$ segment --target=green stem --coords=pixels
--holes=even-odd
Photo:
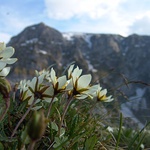
[[[34,150],[34,148],[36,141],[31,141],[30,146],[29,144],[28,150]]]
[[[52,106],[52,104],[54,100],[55,96],[53,96],[49,106],[46,118],[48,118],[49,117]]]
[[[72,97],[71,95],[67,102],[65,106],[64,111],[62,115],[60,124],[59,125],[58,135],[60,136],[60,132],[63,122],[65,116],[67,111],[72,99]]]
[[[89,112],[91,116],[93,113],[94,112],[92,112],[95,107],[96,107],[97,103],[97,101],[89,108]]]
[[[5,116],[9,108],[10,104],[10,98],[8,97],[9,98],[4,98],[6,102],[6,104],[5,102],[6,108],[3,113],[0,117],[0,121],[3,120],[3,119]]]
[[[120,113],[120,122],[119,129],[118,133],[116,146],[115,150],[118,150],[119,143],[120,141],[122,128],[123,118],[122,113]]]
[[[28,114],[35,103],[37,99],[34,99],[34,100],[30,106],[22,117],[13,131],[11,137],[12,138],[15,134],[18,128],[27,115]]]

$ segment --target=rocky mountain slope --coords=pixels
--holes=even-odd
[[[134,34],[127,37],[123,37],[119,35],[105,34],[77,33],[62,33],[48,26],[43,23],[39,23],[39,24],[27,27],[21,33],[16,36],[12,37],[8,44],[14,47],[16,51],[15,55],[18,59],[18,62],[14,66],[9,77],[15,81],[20,79],[27,78],[34,76],[34,70],[40,70],[46,68],[52,64],[58,71],[61,74],[64,69],[70,63],[74,62],[82,68],[86,72],[90,72],[93,76],[93,80],[95,83],[98,79],[103,86],[108,88],[111,93],[113,93],[119,103],[125,103],[121,105],[125,116],[132,116],[135,121],[139,121],[143,123],[149,120],[150,92],[150,88],[142,83],[150,83],[150,72],[149,70],[150,62],[149,58],[150,54],[150,36],[141,36]],[[126,85],[127,81],[135,81],[136,83]],[[126,95],[129,101],[127,102]]]

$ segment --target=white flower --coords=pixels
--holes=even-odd
[[[50,82],[51,81],[50,76],[50,71],[48,70],[44,70],[46,69],[43,70],[39,72],[36,70],[35,71],[35,72],[37,76],[44,75],[44,79],[45,79]]]
[[[37,101],[38,102],[42,100],[50,101],[51,100],[52,94],[51,87],[47,85],[44,85],[43,83],[44,79],[44,75],[40,75],[39,77],[35,77],[27,84],[28,86],[28,88],[32,94],[32,96],[28,103],[30,105],[36,97]]]
[[[15,52],[14,48],[10,47],[6,47],[5,43],[0,43],[0,70],[1,70],[8,64],[12,64],[16,62],[17,60],[17,58],[10,58],[14,53]]]
[[[58,93],[63,92],[66,90],[66,85],[67,87],[68,83],[67,79],[65,75],[57,78],[56,73],[53,68],[51,68],[50,75],[51,83],[53,87],[53,93],[54,91],[53,95],[57,95]]]
[[[34,100],[35,99],[36,99],[36,103],[40,102],[42,100],[48,102],[50,102],[52,97],[53,91],[51,91],[51,86],[45,85],[43,83],[44,79],[44,75],[39,75],[41,76],[35,77],[30,81],[24,81],[26,80],[21,81],[18,87],[20,90],[21,95],[21,99],[22,101],[27,100],[28,100],[28,105],[31,105]]]
[[[74,85],[76,81],[79,77],[80,77],[82,73],[82,69],[79,69],[78,65],[73,71],[74,65],[71,65],[69,69],[68,70],[68,79],[71,79],[71,77]]]
[[[31,81],[21,80],[18,86],[18,88],[20,91],[20,98],[22,101],[31,99],[32,95],[31,91],[28,89],[28,87],[27,83]]]
[[[76,97],[78,99],[84,99],[88,97],[92,99],[94,94],[96,91],[98,87],[98,85],[95,85],[87,87],[87,89],[83,91],[80,91],[80,94],[77,94]]]
[[[113,128],[109,126],[108,125],[107,129],[109,132],[113,132]]]
[[[67,89],[71,90],[70,91],[69,94],[72,94],[76,97],[74,98],[80,99],[84,99],[88,97],[92,97],[91,96],[95,91],[96,93],[96,91],[98,87],[97,85],[91,86],[90,84],[92,77],[90,74],[84,75],[81,76],[82,72],[82,69],[79,69],[78,65],[73,71],[74,64],[73,66],[72,64],[68,70],[68,78],[70,79],[70,83],[67,85]]]
[[[101,90],[102,88],[99,86],[97,91],[96,92],[97,101],[110,102],[114,100],[112,97],[112,95],[111,95],[107,97],[106,95],[107,93],[107,89]]]
[[[52,67],[50,71],[45,70],[41,72],[37,72],[38,77],[34,77],[27,85],[28,87],[28,91],[30,91],[32,96],[29,99],[28,103],[30,106],[35,98],[37,99],[37,103],[41,100],[45,101],[50,103],[53,99],[53,102],[57,100],[57,98],[55,96],[60,93],[65,91],[66,87],[66,86],[68,83],[66,76],[57,77],[55,72],[53,68]],[[45,79],[49,81],[50,82],[44,83],[44,82]],[[39,108],[39,106],[37,107],[33,107],[37,109]]]
[[[142,149],[146,148],[145,147],[144,144],[141,144],[140,147]]]

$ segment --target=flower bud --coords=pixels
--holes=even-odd
[[[27,128],[27,132],[32,141],[35,141],[41,138],[43,135],[45,131],[47,123],[46,119],[44,115],[44,112],[42,111],[35,111],[32,116],[28,124]]]
[[[11,86],[9,82],[6,78],[0,78],[0,92],[3,96],[4,98],[8,98],[9,96],[9,94],[11,90]]]

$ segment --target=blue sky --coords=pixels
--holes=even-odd
[[[150,0],[0,0],[0,41],[8,42],[11,37],[16,35],[22,31],[25,27],[42,22],[49,26],[54,28],[62,32],[74,32],[97,33],[106,33],[119,34],[123,36],[127,36],[134,33],[142,35],[150,35]]]

